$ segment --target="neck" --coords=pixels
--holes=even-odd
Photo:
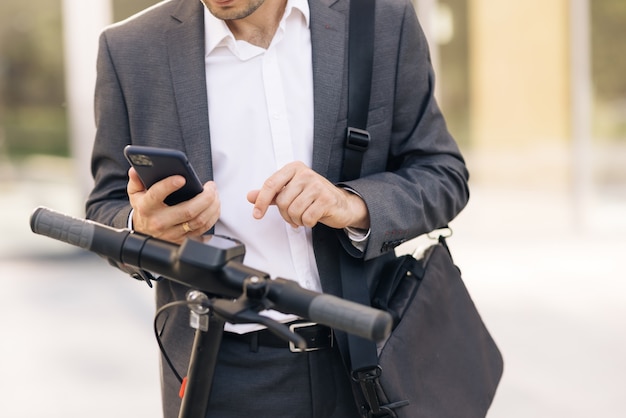
[[[267,49],[271,42],[277,29],[286,7],[287,0],[266,0],[253,14],[241,19],[226,20],[225,22],[237,40],[242,40],[254,45]]]

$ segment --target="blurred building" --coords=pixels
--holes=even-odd
[[[420,18],[428,35],[437,75],[437,94],[450,128],[462,147],[467,158],[473,184],[506,189],[542,190],[568,196],[576,224],[584,225],[603,215],[596,210],[598,206],[626,203],[626,77],[626,5],[623,0],[567,0],[511,2],[492,0],[415,0]]]

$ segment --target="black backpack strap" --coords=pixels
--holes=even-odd
[[[345,144],[342,177],[342,181],[352,180],[360,177],[363,157],[363,153],[368,149],[370,138],[367,128],[368,111],[370,99],[373,62],[374,30],[374,16],[375,0],[358,0],[358,7],[350,7],[348,66],[348,125]]]

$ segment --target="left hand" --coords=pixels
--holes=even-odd
[[[160,239],[181,244],[187,236],[200,236],[210,229],[218,220],[221,208],[216,185],[211,181],[204,184],[204,191],[189,200],[173,206],[165,205],[164,200],[169,194],[183,186],[185,179],[181,176],[171,176],[156,183],[146,190],[135,169],[131,167],[128,172],[129,176],[127,191],[133,211],[132,225],[134,230]]]
[[[276,205],[283,219],[295,228],[299,226],[313,227],[319,222],[332,228],[341,229],[347,227],[369,229],[369,214],[366,204],[359,196],[333,184],[300,161],[288,164],[267,179],[260,190],[253,190],[248,193],[247,198],[249,202],[254,204],[253,215],[255,219],[262,219],[270,205]]]

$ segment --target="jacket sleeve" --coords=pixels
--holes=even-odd
[[[92,154],[91,166],[95,184],[86,202],[86,210],[87,218],[108,225],[119,228],[127,227],[128,219],[131,209],[126,190],[128,180],[127,173],[129,166],[123,155],[122,151],[125,145],[131,143],[130,127],[123,94],[108,47],[106,31],[100,37],[97,65],[97,75],[94,104],[96,127],[96,137]]]
[[[377,16],[376,39],[389,44],[376,44],[372,94],[368,126],[371,137],[371,146],[364,154],[362,177],[356,180],[344,183],[363,197],[369,209],[371,224],[371,232],[364,258],[371,259],[387,252],[403,242],[446,225],[463,209],[469,199],[468,174],[464,160],[455,141],[448,131],[445,121],[434,96],[434,76],[427,43],[412,5],[406,0],[399,16],[397,2],[381,2],[384,8]],[[396,68],[389,68],[392,56]],[[384,31],[398,31],[391,35]]]

